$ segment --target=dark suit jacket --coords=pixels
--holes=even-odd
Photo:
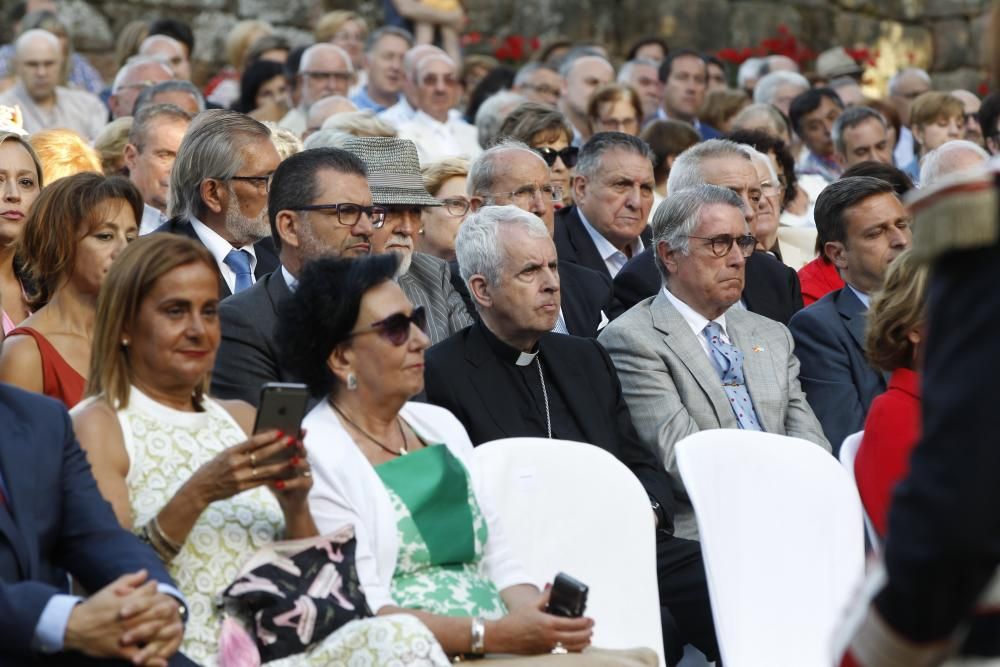
[[[567,331],[571,335],[595,339],[603,316],[608,319],[614,317],[614,307],[611,281],[606,272],[600,273],[579,265],[559,260],[558,269],[560,280],[560,295],[562,312]],[[461,278],[457,260],[449,263],[452,285],[462,298],[473,319],[478,319],[478,314],[466,284]]]
[[[756,252],[745,262],[745,283],[742,298],[748,310],[787,325],[793,314],[803,308],[801,290],[796,272],[766,253]],[[652,249],[648,248],[644,252],[631,259],[614,278],[615,297],[625,311],[640,301],[657,293],[662,288],[662,281],[655,265]]]
[[[97,591],[122,575],[145,568],[156,581],[174,585],[155,553],[127,531],[121,528],[109,504],[100,495],[85,455],[77,443],[65,407],[53,400],[0,383],[0,424],[4,424],[0,443],[0,465],[9,509],[0,508],[0,664],[22,664],[30,659],[36,626],[43,609],[54,595],[67,592],[67,571],[88,591]]]
[[[222,336],[212,376],[211,395],[224,399],[240,399],[256,406],[259,401],[260,386],[267,382],[296,382],[300,381],[281,366],[273,332],[278,322],[278,310],[282,302],[292,295],[280,269],[257,281],[251,288],[222,300],[219,310]]]
[[[848,286],[829,294],[794,316],[789,325],[795,344],[795,353],[801,362],[800,381],[808,400],[836,454],[847,436],[863,429],[865,419],[872,400],[887,389],[885,377],[869,365],[864,353],[864,343],[866,308]]]
[[[559,260],[577,264],[611,277],[604,261],[601,257],[592,239],[583,224],[576,206],[572,206],[556,211],[553,238],[556,247]],[[651,241],[651,229],[647,226],[640,236],[647,248]]]
[[[257,280],[274,271],[280,266],[280,261],[272,239],[268,237],[254,244],[256,263],[254,273]],[[174,217],[156,229],[155,233],[164,232],[173,233],[191,238],[197,242],[202,243],[189,220],[179,217]],[[220,296],[224,298],[232,294],[227,282],[219,275]]]
[[[539,348],[548,369],[558,369],[547,376],[566,398],[587,441],[608,451],[633,471],[648,493],[663,509],[661,524],[666,520],[672,525],[674,502],[670,477],[653,454],[640,443],[624,400],[617,374],[609,356],[596,341],[557,334],[544,334],[539,341]],[[530,426],[505,398],[510,390],[504,374],[500,370],[502,362],[496,355],[477,324],[430,348],[426,355],[425,386],[427,401],[451,410],[465,427],[474,445],[501,438],[524,436],[545,437]]]

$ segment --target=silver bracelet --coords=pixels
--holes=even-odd
[[[485,652],[485,620],[481,617],[476,617],[472,618],[471,631],[470,653],[474,655],[483,655]]]

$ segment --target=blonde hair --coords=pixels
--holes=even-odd
[[[98,154],[104,175],[122,174],[124,167],[124,149],[127,144],[133,121],[132,116],[125,116],[108,123],[99,133],[94,141],[94,148]]]
[[[227,62],[235,69],[242,70],[244,66],[244,61],[248,52],[255,41],[263,36],[274,32],[273,26],[268,22],[261,20],[245,20],[237,23],[230,32],[225,41],[224,51]]]
[[[289,129],[281,127],[276,123],[271,121],[262,121],[265,126],[267,126],[271,133],[270,138],[282,161],[295,154],[303,150],[303,143],[299,137]]]
[[[336,114],[325,120],[322,126],[322,130],[337,130],[353,136],[366,137],[397,137],[397,132],[393,127],[377,117],[371,110],[348,112]]]
[[[459,157],[449,157],[426,165],[420,170],[425,187],[434,197],[446,181],[454,177],[468,177],[470,163],[467,159]]]
[[[218,275],[218,268],[212,256],[205,247],[189,238],[173,234],[149,234],[138,239],[127,246],[113,262],[99,293],[86,396],[102,396],[115,409],[127,408],[132,380],[132,371],[129,359],[129,349],[120,343],[126,327],[134,327],[142,304],[160,278],[175,268],[200,263],[210,268],[214,275]],[[196,407],[200,407],[209,387],[210,378],[207,372],[194,388],[192,397]]]
[[[26,137],[14,132],[0,131],[0,145],[9,140],[19,144],[27,151],[35,166],[38,181],[37,185],[40,192],[46,181],[44,177],[42,165],[37,153],[29,142]]]
[[[50,129],[31,134],[29,141],[39,157],[42,166],[44,183],[50,184],[61,178],[84,172],[103,173],[102,164],[98,153],[76,133],[67,129]]]
[[[636,123],[636,132],[640,130],[643,117],[641,102],[637,93],[630,85],[613,82],[598,87],[591,95],[587,104],[587,116],[592,132],[596,132],[596,124],[601,115],[602,107],[607,104],[612,104],[622,101],[628,102],[631,106],[635,115]]]
[[[702,107],[697,114],[700,121],[720,130],[743,109],[751,104],[751,101],[744,91],[729,89],[711,91],[706,97]]]
[[[314,30],[314,36],[317,43],[330,42],[334,36],[344,25],[350,21],[355,21],[361,24],[364,32],[367,36],[368,30],[368,26],[367,22],[361,15],[356,12],[348,10],[335,10],[324,14],[318,21]]]
[[[934,124],[940,118],[958,117],[962,118],[964,114],[964,105],[959,99],[947,93],[938,91],[930,91],[922,94],[913,101],[910,110],[910,116],[911,126],[917,125],[921,126]]]
[[[877,369],[890,372],[899,368],[913,368],[914,346],[907,334],[926,320],[924,305],[928,273],[927,265],[917,259],[909,249],[895,258],[888,268],[882,288],[873,295],[867,318],[865,349],[868,360]]]

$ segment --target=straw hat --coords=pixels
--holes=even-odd
[[[342,148],[360,158],[366,165],[368,172],[368,181],[374,203],[378,205],[400,205],[441,206],[442,202],[431,195],[424,186],[420,171],[420,165],[415,144],[409,140],[392,137],[354,137],[344,143]]]

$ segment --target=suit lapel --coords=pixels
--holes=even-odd
[[[607,433],[594,431],[591,427],[604,422],[596,417],[607,413],[597,401],[597,392],[585,389],[594,381],[587,374],[583,365],[571,359],[561,359],[561,348],[556,334],[546,334],[539,340],[539,349],[544,363],[549,370],[546,378],[566,399],[566,403],[572,406],[573,417],[588,443],[602,443],[607,441]],[[581,415],[594,417],[590,419],[580,419]]]
[[[768,387],[776,386],[777,381],[774,377],[774,363],[767,342],[760,338],[752,321],[743,311],[732,310],[726,314],[727,322],[727,332],[732,342],[743,354],[743,363],[744,379],[758,418],[765,431],[773,433],[783,433],[783,425],[769,421],[776,416],[759,408],[764,404],[763,399]]]
[[[577,254],[578,263],[586,267],[608,274],[607,266],[597,250],[593,240],[585,228],[576,207],[566,217],[568,237]]]
[[[35,474],[23,474],[24,461],[18,459],[31,460],[27,452],[19,452],[24,456],[18,457],[14,446],[0,446],[0,467],[7,490],[7,502],[10,510],[0,509],[0,533],[9,542],[14,553],[22,576],[26,579],[31,578],[31,554],[28,546],[32,541],[26,531],[34,532],[29,516],[31,512],[31,501],[34,497]],[[31,441],[20,425],[15,420],[3,438],[13,443],[25,443]],[[10,425],[12,420],[6,420]]]
[[[498,372],[501,362],[491,348],[479,329],[479,325],[474,325],[469,329],[466,351],[466,360],[476,369],[468,374],[472,385],[479,396],[485,411],[504,435],[508,437],[519,433],[510,431],[511,425],[523,423],[523,417],[517,410],[513,401],[503,400],[502,395],[498,394],[498,389],[506,386],[506,379]]]
[[[859,350],[864,350],[864,343],[866,320],[866,308],[850,287],[845,286],[836,297],[836,306],[839,313],[845,321],[845,325],[857,344]]]
[[[735,416],[722,388],[719,374],[712,364],[687,322],[662,293],[658,292],[651,306],[651,313],[654,327],[663,334],[665,343],[685,366],[713,405],[718,423],[723,427],[735,423]]]
[[[593,336],[599,322],[587,323],[586,305],[571,271],[564,270],[561,265],[559,269],[560,281],[560,299],[562,312],[567,330],[570,334],[590,337]]]

